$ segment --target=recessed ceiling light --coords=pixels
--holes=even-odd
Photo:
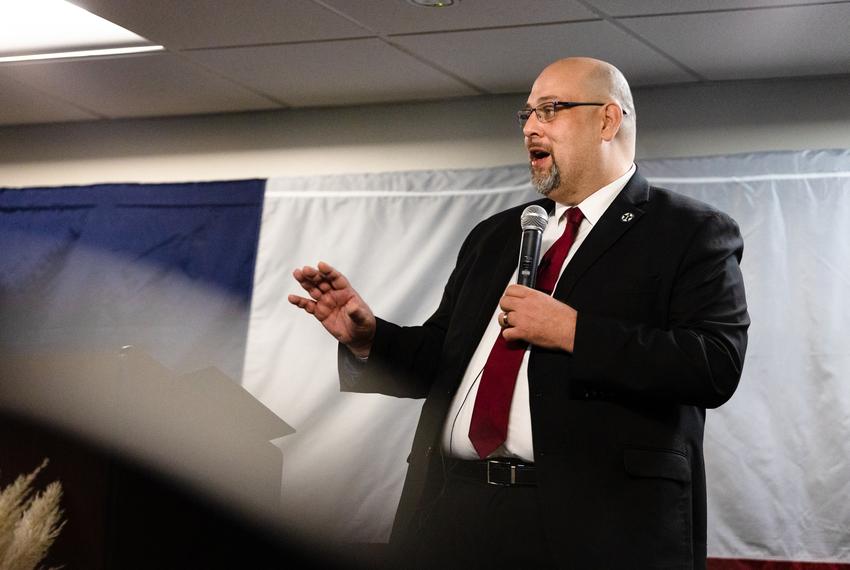
[[[152,45],[150,46],[136,46],[120,48],[111,48],[88,50],[79,50],[64,52],[55,52],[36,54],[9,56],[0,56],[0,63],[8,63],[47,60],[66,59],[88,58],[135,54],[159,51],[166,49],[162,46]]]
[[[461,0],[408,0],[409,3],[413,5],[419,7],[440,8],[449,7],[458,4]]]
[[[162,49],[146,39],[64,0],[0,0],[0,7],[3,13],[0,19],[0,62],[99,56],[109,54],[103,50],[117,50]]]

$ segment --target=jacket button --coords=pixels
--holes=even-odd
[[[433,454],[434,448],[433,446],[428,446],[425,451],[425,455],[426,457],[430,457]]]

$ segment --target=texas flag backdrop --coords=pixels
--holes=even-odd
[[[81,187],[0,189],[0,346],[5,350],[117,351],[132,344],[177,373],[215,366],[296,430],[273,442],[283,455],[279,512],[289,525],[330,541],[379,543],[387,539],[400,492],[421,401],[339,392],[335,341],[311,318],[288,304],[286,296],[299,290],[290,273],[296,267],[325,260],[345,273],[378,315],[401,324],[420,324],[435,308],[463,237],[480,219],[533,198],[525,165],[476,170],[428,171],[180,184],[112,184]],[[746,243],[742,265],[752,322],[744,376],[731,402],[707,413],[706,447],[710,568],[721,569],[850,568],[850,150],[767,153],[717,157],[640,161],[637,167],[652,182],[712,204],[738,220]]]

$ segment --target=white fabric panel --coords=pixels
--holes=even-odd
[[[744,376],[736,394],[729,403],[708,413],[705,451],[708,482],[709,555],[721,557],[850,562],[850,323],[850,151],[811,151],[645,162],[641,171],[655,183],[708,202],[731,214],[740,224],[746,244],[742,266],[752,322]]]
[[[746,238],[743,268],[753,324],[741,388],[727,405],[708,412],[706,443],[709,503],[709,554],[715,556],[850,562],[850,276],[850,151],[778,153],[641,162],[640,171],[655,183],[709,202],[734,216]],[[298,431],[278,441],[284,455],[282,510],[292,521],[335,539],[376,542],[387,538],[403,480],[407,456],[421,402],[368,395],[339,394],[334,343],[318,324],[289,305],[285,294],[297,291],[290,273],[295,266],[324,259],[345,272],[378,315],[402,324],[419,324],[436,306],[462,239],[476,222],[494,212],[535,197],[528,187],[524,165],[484,170],[419,172],[270,180],[267,189],[243,382],[247,388]]]
[[[476,223],[489,215],[538,196],[529,188],[526,166],[492,170],[423,172],[275,179],[267,183],[243,380],[244,386],[297,431],[278,441],[284,457],[282,503],[283,515],[309,531],[317,531],[333,539],[373,542],[386,541],[400,494],[421,400],[401,400],[384,396],[339,393],[335,342],[314,319],[287,303],[287,293],[302,293],[290,274],[295,267],[325,260],[344,272],[377,314],[400,324],[419,324],[435,310],[463,238]]]

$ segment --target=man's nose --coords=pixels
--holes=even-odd
[[[540,135],[540,127],[541,123],[537,117],[536,112],[531,112],[528,118],[523,126],[522,131],[526,139],[533,135]]]

